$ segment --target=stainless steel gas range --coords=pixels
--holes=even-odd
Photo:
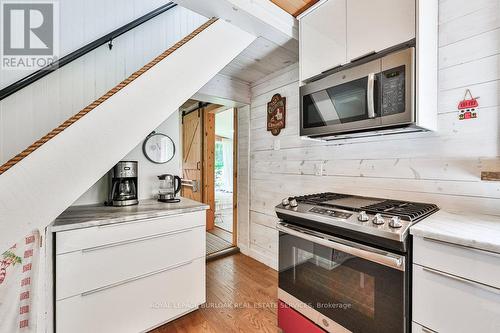
[[[438,211],[438,207],[431,204],[363,197],[334,193],[320,193],[284,199],[276,208],[276,213],[279,218],[279,300],[278,317],[279,325],[286,333],[307,332],[361,332],[410,333],[410,305],[411,251],[409,229],[411,225]]]

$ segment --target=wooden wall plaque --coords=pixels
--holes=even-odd
[[[486,181],[500,181],[500,172],[488,172],[484,171],[482,172],[481,173],[481,180]]]
[[[281,129],[285,128],[286,116],[286,97],[283,97],[279,94],[275,94],[270,101],[267,106],[267,131],[271,131],[274,136],[280,135]]]

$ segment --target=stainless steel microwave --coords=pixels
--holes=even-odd
[[[300,88],[300,135],[315,138],[335,139],[356,136],[365,136],[401,132],[412,132],[426,130],[417,126],[417,116],[415,110],[415,48],[411,47],[406,49],[392,53],[372,61],[340,71],[318,80],[305,85]]]

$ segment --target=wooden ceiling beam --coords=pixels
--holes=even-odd
[[[270,0],[276,5],[295,17],[296,17],[302,13],[313,5],[319,1],[317,0]]]

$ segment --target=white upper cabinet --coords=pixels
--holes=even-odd
[[[395,45],[400,44],[415,38],[416,0],[348,0],[347,5],[347,60],[351,61],[374,52],[378,52]]]
[[[307,80],[337,66],[342,65],[374,52],[378,52],[388,48],[408,41],[416,37],[416,0],[328,0],[322,2],[299,17],[300,25],[300,65],[301,81]]]
[[[304,80],[312,77],[332,68],[346,63],[346,0],[329,0],[305,15],[300,20],[300,65],[301,79]]]

